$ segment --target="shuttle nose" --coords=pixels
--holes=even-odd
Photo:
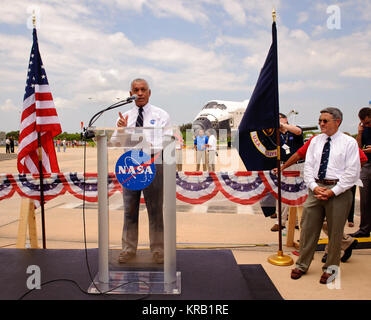
[[[199,118],[195,120],[192,125],[192,128],[196,134],[197,134],[199,130],[203,130],[205,131],[213,127],[209,119],[205,118]]]

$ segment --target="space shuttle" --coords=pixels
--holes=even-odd
[[[249,102],[249,99],[239,102],[235,101],[213,100],[207,102],[193,120],[192,124],[192,128],[195,134],[201,129],[205,131],[209,129],[215,129],[217,133],[221,129],[226,129],[229,135],[237,131],[244,114]],[[289,123],[296,124],[296,117],[299,113],[295,110],[292,110],[285,115],[290,119]],[[319,129],[316,125],[299,125],[303,131],[310,131]]]
[[[193,120],[192,124],[192,128],[196,134],[200,129],[205,131],[209,129],[215,129],[217,132],[221,129],[226,129],[229,133],[237,130],[245,111],[248,104],[249,100],[245,100],[241,102],[231,101],[216,100],[212,100],[207,102]]]

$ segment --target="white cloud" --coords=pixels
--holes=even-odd
[[[346,88],[356,78],[367,80],[371,78],[371,71],[368,67],[371,48],[371,32],[368,27],[329,39],[325,24],[316,28],[313,23],[309,28],[307,11],[292,12],[293,28],[284,26],[284,17],[280,20],[281,1],[265,0],[261,1],[235,0],[138,0],[105,0],[99,3],[98,11],[93,10],[89,1],[83,2],[75,0],[63,1],[33,1],[41,10],[41,27],[38,31],[40,49],[57,109],[63,114],[71,109],[75,112],[84,112],[94,104],[105,105],[128,96],[130,79],[139,76],[149,79],[154,93],[163,96],[173,94],[183,101],[185,95],[195,97],[209,91],[221,96],[226,92],[231,95],[249,91],[257,79],[247,77],[257,74],[262,66],[271,42],[271,8],[276,7],[278,14],[278,37],[280,92],[289,95],[304,93],[309,90],[322,93],[328,90],[334,91]],[[0,95],[4,100],[0,110],[15,108],[13,101],[22,101],[32,37],[30,30],[26,29],[29,1],[19,0],[5,3],[0,7],[0,42],[6,44],[0,50]],[[170,22],[160,18],[172,18],[171,23],[182,20],[196,25],[191,28],[202,34],[190,34],[179,28],[180,35],[171,37],[165,31],[163,37],[143,37],[143,30],[138,30],[138,35],[123,32],[118,26],[117,15],[128,12],[139,20],[144,14],[148,20],[155,19],[159,26]],[[315,6],[310,12],[322,12],[326,20],[326,6]],[[342,10],[351,8],[350,1],[345,1]],[[361,8],[361,2],[357,0],[357,6],[353,13]],[[22,23],[25,30],[20,32]],[[138,42],[136,36],[142,37]]]
[[[11,99],[7,99],[4,104],[0,105],[0,110],[4,112],[9,112],[20,111],[20,107],[15,106],[12,100]]]
[[[157,16],[162,17],[167,17],[172,16],[179,17],[187,21],[200,23],[207,22],[208,18],[206,14],[202,11],[200,6],[196,2],[192,1],[170,0],[148,0],[146,4]]]
[[[370,66],[364,66],[360,67],[353,67],[346,69],[340,73],[341,76],[357,78],[367,78],[371,79],[371,70]]]
[[[309,17],[309,13],[307,12],[300,12],[299,11],[297,20],[298,24],[302,24],[308,21]]]
[[[246,20],[247,18],[242,5],[239,1],[231,0],[221,0],[222,5],[224,9],[237,23],[242,25],[246,24]]]
[[[318,79],[320,80],[305,80],[287,81],[283,81],[279,83],[279,87],[280,93],[284,93],[301,91],[313,89],[322,90],[326,90],[339,89],[343,87],[344,86],[338,83],[339,82],[333,81],[324,80]]]
[[[62,109],[71,109],[74,107],[71,105],[71,101],[67,99],[59,97],[53,97],[54,104],[57,110]]]

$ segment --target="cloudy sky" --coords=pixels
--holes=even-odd
[[[206,101],[214,99],[240,101],[249,99],[271,43],[272,7],[277,9],[280,111],[286,113],[293,109],[299,112],[295,122],[299,124],[316,124],[320,109],[326,106],[338,106],[344,113],[343,130],[355,133],[357,129],[357,113],[360,108],[369,104],[371,97],[371,0],[316,1],[274,0],[105,0],[98,1],[80,0],[60,0],[36,1],[14,0],[1,3],[0,11],[0,131],[18,130],[30,51],[32,43],[31,16],[34,9],[38,18],[39,47],[62,126],[62,131],[79,132],[81,120],[86,124],[95,112],[128,95],[130,80],[137,77],[148,78],[152,89],[151,102],[169,112],[174,124],[190,123]],[[118,116],[116,110],[102,117],[96,125],[110,126]]]

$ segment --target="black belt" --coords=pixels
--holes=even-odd
[[[303,163],[306,161],[303,159],[299,160],[296,162],[292,164],[298,164]],[[283,164],[287,161],[281,161],[281,164]]]
[[[334,180],[328,179],[315,179],[316,184],[317,183],[320,183],[326,185],[331,185],[338,184],[336,183],[340,180],[338,179],[332,179]]]

